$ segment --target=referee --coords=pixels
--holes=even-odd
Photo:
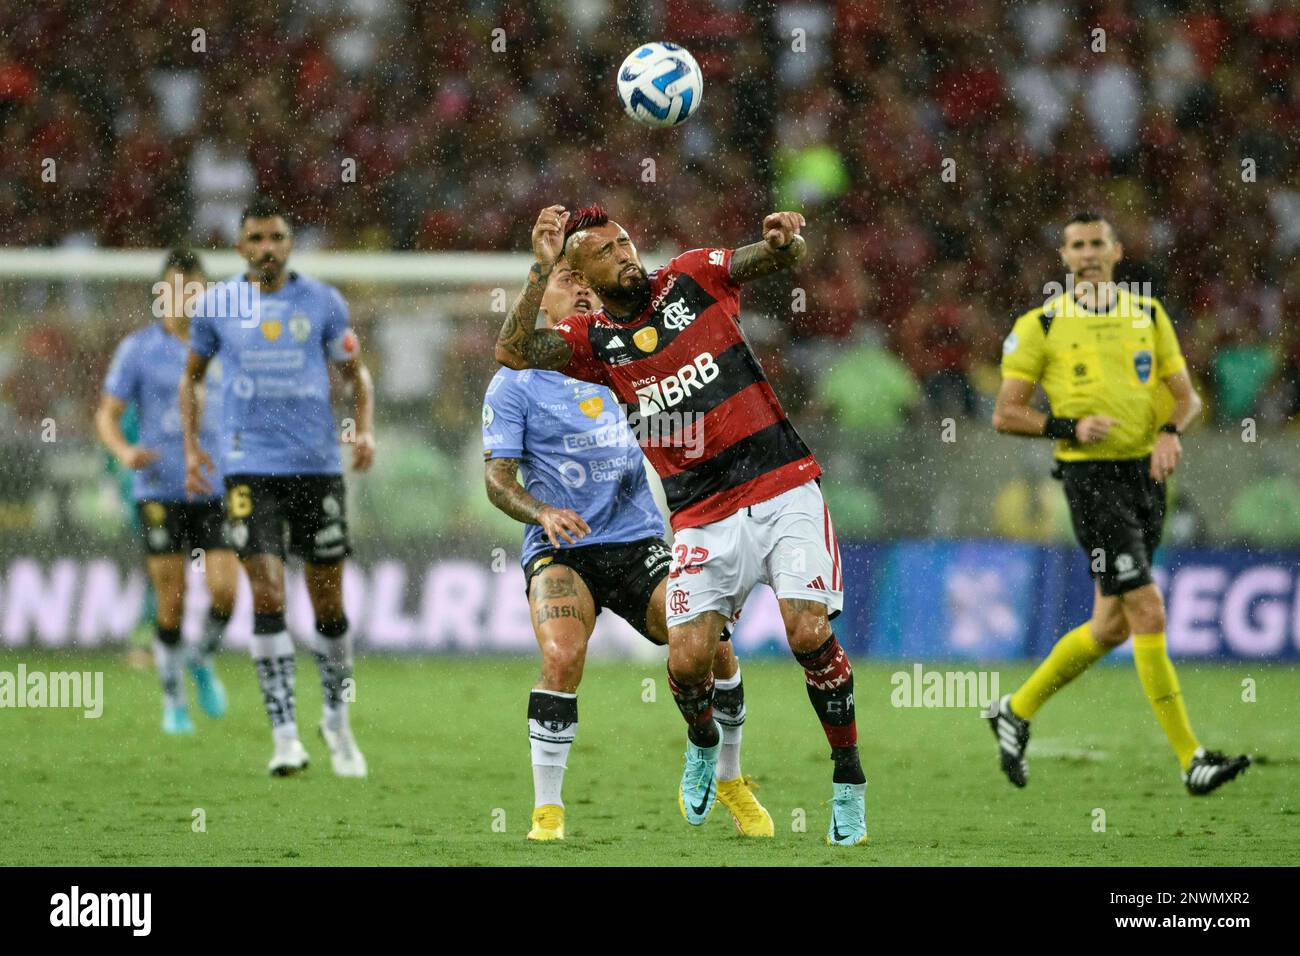
[[[1205,751],[1191,730],[1178,680],[1166,650],[1164,605],[1150,571],[1161,535],[1166,498],[1165,481],[1181,460],[1180,436],[1203,406],[1193,387],[1172,325],[1159,300],[1114,285],[1111,274],[1124,253],[1109,222],[1089,211],[1073,216],[1065,226],[1060,254],[1074,287],[1021,316],[1004,342],[1001,384],[992,426],[1001,433],[1052,438],[1076,537],[1087,553],[1095,586],[1092,618],[1064,635],[1024,685],[992,706],[986,715],[999,742],[1002,770],[1016,787],[1026,785],[1029,719],[1056,692],[1132,634],[1135,665],[1144,690],[1180,764],[1187,789],[1193,795],[1207,794],[1245,770],[1251,758]],[[1028,405],[1037,385],[1044,389],[1052,409],[1047,415]],[[1159,416],[1157,402],[1161,382],[1174,397],[1172,413]]]

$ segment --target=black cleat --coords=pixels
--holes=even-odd
[[[1001,768],[1009,780],[1016,786],[1022,788],[1026,786],[1028,769],[1024,756],[1029,739],[1029,721],[1023,719],[1013,713],[1009,705],[1010,695],[1005,695],[998,701],[991,703],[983,715],[989,722],[994,735],[998,739]]]
[[[1222,753],[1198,748],[1188,770],[1183,776],[1184,782],[1190,795],[1204,795],[1213,791],[1223,784],[1232,780],[1245,770],[1252,762],[1248,755],[1229,757]]]

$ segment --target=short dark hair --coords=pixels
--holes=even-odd
[[[1082,210],[1073,214],[1065,224],[1063,230],[1073,224],[1089,224],[1099,222],[1105,223],[1109,228],[1112,239],[1118,239],[1117,234],[1113,226],[1105,216],[1097,212],[1090,210]]]
[[[1105,221],[1104,216],[1096,212],[1089,210],[1084,210],[1076,212],[1067,222],[1066,225],[1079,223],[1084,224],[1101,221]]]
[[[564,246],[567,246],[567,242],[571,235],[582,230],[607,224],[609,220],[606,210],[598,204],[577,209],[570,217],[565,226],[564,235]]]
[[[241,229],[248,219],[252,218],[263,219],[277,217],[283,218],[285,222],[291,225],[289,218],[281,203],[269,197],[260,196],[253,199],[251,203],[242,211],[240,219]]]
[[[165,273],[176,270],[188,275],[193,273],[206,274],[201,260],[195,252],[187,248],[177,247],[169,251],[163,264],[161,272]]]

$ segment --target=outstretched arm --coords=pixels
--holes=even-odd
[[[738,284],[749,282],[792,267],[806,257],[806,244],[799,231],[805,224],[805,219],[801,214],[793,212],[778,212],[766,216],[763,223],[764,240],[734,249],[730,264],[730,277]]]
[[[495,349],[495,358],[502,364],[513,369],[538,368],[557,370],[568,364],[573,349],[562,336],[548,329],[536,329],[536,323],[541,303],[551,271],[563,251],[564,225],[569,216],[562,206],[554,205],[542,210],[532,230],[531,239],[536,261],[530,269],[526,285],[509,312],[499,333]]]

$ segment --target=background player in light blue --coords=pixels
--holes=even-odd
[[[285,624],[284,545],[304,559],[306,582],[316,621],[313,651],[321,675],[323,704],[320,732],[330,751],[333,771],[339,776],[364,777],[368,771],[348,721],[348,703],[354,692],[352,643],[342,595],[343,560],[350,553],[339,441],[353,444],[353,468],[364,472],[373,463],[373,384],[349,324],[347,306],[337,289],[286,268],[293,241],[285,213],[272,201],[258,200],[243,212],[238,250],[248,264],[248,271],[210,289],[194,319],[190,357],[179,388],[186,447],[186,489],[194,495],[210,494],[213,463],[198,434],[193,393],[213,357],[219,356],[223,366],[224,416],[218,455],[223,465],[231,539],[250,578],[254,605],[253,656],[276,747],[268,768],[273,775],[288,775],[306,768],[309,758],[299,739],[296,716],[294,646]],[[332,361],[353,390],[354,416],[337,425],[331,408],[329,366]]]
[[[146,557],[146,567],[157,597],[154,655],[163,691],[163,730],[168,733],[192,733],[195,728],[187,710],[182,670],[186,663],[195,680],[200,707],[210,716],[221,717],[226,709],[226,693],[216,675],[212,658],[231,616],[237,584],[238,564],[224,534],[222,497],[213,494],[190,502],[185,494],[185,462],[176,384],[185,366],[190,327],[184,304],[200,292],[204,276],[198,257],[187,250],[175,250],[168,255],[154,299],[162,318],[126,337],[117,348],[108,371],[94,424],[102,444],[132,474],[132,485]],[[199,560],[212,600],[200,642],[187,652],[181,637],[186,579],[186,562]],[[202,430],[205,440],[214,441],[220,409],[218,370],[214,367],[205,388]],[[134,443],[123,434],[121,419],[129,404],[137,408],[138,434]]]
[[[643,454],[614,395],[607,388],[547,370],[501,368],[489,384],[482,411],[487,494],[494,506],[526,525],[522,556],[533,628],[542,652],[542,672],[529,698],[528,722],[536,801],[528,839],[555,840],[565,837],[565,810],[561,793],[568,754],[576,735],[578,687],[597,613],[607,606],[657,645],[666,646],[665,593],[671,560],[664,524],[648,483]],[[728,640],[722,641],[715,657],[715,714],[722,727],[722,752],[718,766],[718,795],[744,835],[772,837],[773,823],[741,774],[739,756],[745,709],[739,666]],[[600,303],[561,259],[547,279],[538,322],[548,327],[574,313],[593,311]]]

